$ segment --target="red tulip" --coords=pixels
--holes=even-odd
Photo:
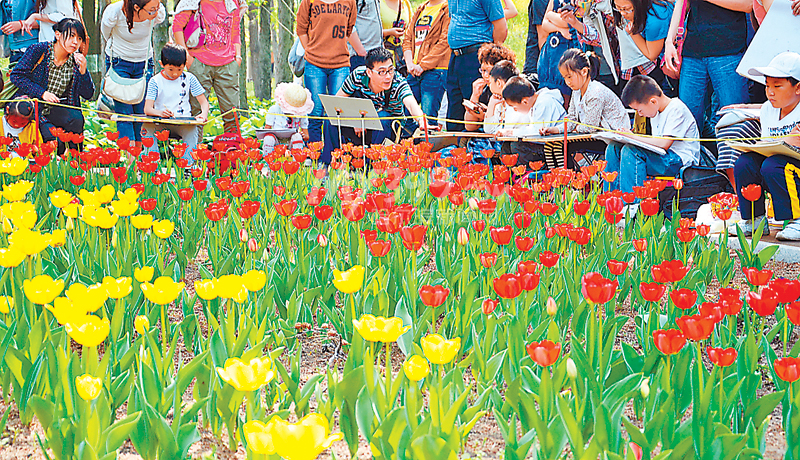
[[[643,283],[645,282],[639,284],[639,289],[645,301],[654,302],[659,302],[666,292],[667,286],[662,284],[656,283]]]
[[[751,267],[743,268],[743,271],[749,283],[755,286],[764,286],[768,284],[773,275],[773,271],[767,269],[761,270]]]
[[[768,284],[769,289],[776,293],[779,303],[785,304],[793,302],[800,298],[800,280],[791,280],[783,278],[777,278],[772,280]]]
[[[295,215],[291,217],[291,222],[294,227],[299,230],[305,230],[309,228],[312,222],[312,215]]]
[[[660,204],[658,200],[654,199],[645,199],[640,202],[640,210],[644,215],[649,216],[654,216],[659,212],[660,208]]]
[[[696,235],[696,230],[693,228],[676,228],[676,234],[678,238],[681,242],[688,243],[692,241]]]
[[[800,301],[794,302],[785,306],[785,310],[790,322],[795,325],[800,326]]]
[[[676,319],[676,323],[687,339],[697,341],[708,339],[713,331],[714,323],[711,319],[698,315],[688,315]]]
[[[502,227],[490,227],[490,235],[492,240],[498,245],[504,246],[509,244],[513,234],[513,230],[511,226],[506,226]]]
[[[477,205],[480,212],[486,215],[492,214],[495,211],[497,204],[496,200],[489,198],[489,199],[478,201]]]
[[[621,275],[626,272],[628,268],[628,264],[629,263],[615,260],[609,260],[606,264],[609,270],[613,275],[617,276]]]
[[[536,289],[539,283],[540,279],[540,275],[537,273],[527,273],[523,274],[518,274],[521,286],[524,291],[532,291]]]
[[[634,239],[632,242],[634,249],[638,252],[642,252],[646,251],[647,247],[647,240],[643,238],[641,239]]]
[[[455,184],[451,182],[439,181],[433,181],[429,186],[429,190],[432,195],[437,198],[441,198],[448,194]]]
[[[577,244],[582,246],[588,244],[591,239],[591,231],[584,227],[579,227],[575,228],[569,229],[567,231],[569,239]]]
[[[288,175],[291,175],[295,173],[299,170],[300,164],[299,162],[295,161],[285,161],[287,162],[283,162],[282,167],[284,173]]]
[[[699,308],[699,313],[700,315],[713,321],[715,324],[720,322],[725,316],[725,312],[723,311],[722,307],[719,303],[715,302],[703,302]]]
[[[760,184],[751,184],[741,188],[741,195],[747,200],[751,202],[757,201],[761,198],[762,192]]]
[[[77,187],[79,187],[84,184],[85,180],[85,176],[70,176],[69,179],[72,184]]]
[[[583,216],[587,214],[590,208],[591,203],[587,199],[582,201],[577,201],[573,203],[573,209],[576,215]]]
[[[515,244],[518,250],[525,252],[530,251],[533,247],[535,242],[533,238],[529,237],[515,236]]]
[[[777,294],[768,288],[764,288],[760,294],[755,292],[747,292],[746,299],[749,306],[754,312],[760,316],[769,316],[774,314],[778,304]]]
[[[193,186],[195,190],[200,191],[204,191],[207,189],[208,185],[208,181],[206,180],[197,180],[193,181]]]
[[[532,219],[529,213],[521,212],[519,213],[515,213],[513,219],[515,226],[519,229],[525,229],[531,225]]]
[[[529,273],[537,273],[537,262],[528,260],[530,261],[519,261],[517,268],[517,272],[521,275]]]
[[[363,219],[366,213],[366,209],[363,201],[359,200],[350,201],[342,202],[341,207],[342,214],[345,218],[351,222],[357,222]]]
[[[614,296],[619,283],[615,280],[609,280],[605,278],[598,272],[591,272],[584,275],[581,279],[582,286],[581,290],[583,297],[595,304],[603,304],[611,300]]]
[[[619,197],[611,196],[606,199],[605,204],[605,208],[606,212],[613,214],[621,214],[624,208],[624,204],[623,200]]]
[[[481,253],[479,257],[481,265],[485,268],[489,268],[495,265],[498,259],[498,255],[495,253]]]
[[[710,226],[708,225],[697,225],[696,228],[697,232],[699,236],[704,237],[708,236],[710,232]]]
[[[499,305],[499,301],[494,299],[490,299],[488,298],[483,300],[482,305],[482,310],[485,315],[489,315],[494,312],[498,305]]]
[[[378,217],[376,221],[376,225],[379,230],[388,233],[393,234],[399,232],[402,226],[403,222],[402,216],[396,212],[392,212],[385,216]]]
[[[424,285],[419,288],[419,295],[424,305],[435,308],[441,306],[449,295],[451,290],[439,285],[431,286],[433,285]]]
[[[545,251],[539,254],[539,260],[541,264],[549,268],[551,268],[557,264],[559,259],[559,254],[549,251]]]
[[[689,289],[684,288],[671,291],[669,296],[675,306],[683,310],[686,310],[694,307],[698,297],[698,293],[696,291]]]
[[[360,234],[363,240],[364,239],[365,243],[369,245],[371,243],[375,241],[376,241],[378,232],[376,230],[366,229],[365,229],[360,232]]]
[[[686,344],[686,338],[680,330],[668,329],[670,330],[659,330],[653,331],[653,337],[654,343],[657,349],[666,355],[670,355],[678,353]]]
[[[228,211],[229,207],[228,203],[226,199],[221,199],[206,206],[204,212],[208,219],[214,221],[218,221],[225,217]]]
[[[274,207],[279,215],[287,217],[293,214],[297,208],[297,201],[294,199],[287,199],[273,204]]]
[[[617,214],[610,212],[607,208],[604,212],[604,217],[607,223],[614,225],[620,222],[624,216],[622,214],[616,213]]]
[[[716,365],[720,367],[726,367],[732,365],[735,361],[737,357],[737,352],[735,348],[718,348],[707,346],[706,350],[710,360]]]
[[[134,188],[137,192],[140,195],[144,193],[144,184],[142,183],[136,183],[131,186],[131,188]]]
[[[678,260],[672,260],[670,261],[665,261],[660,264],[651,267],[651,271],[654,281],[662,283],[673,283],[681,281],[685,277],[689,270],[689,268],[684,265],[682,261]]]
[[[542,202],[538,209],[540,213],[546,216],[551,216],[557,212],[559,208],[559,206],[555,204],[547,202]]]
[[[375,240],[368,243],[369,250],[374,257],[382,257],[386,256],[391,248],[391,240],[386,241],[382,240]]]
[[[545,237],[549,239],[554,238],[552,237],[556,236],[556,229],[553,227],[546,227],[545,232]]]
[[[243,201],[237,210],[238,213],[242,219],[247,219],[251,218],[259,211],[260,207],[260,202],[256,201],[249,200],[247,201]]]
[[[231,179],[228,177],[220,177],[216,179],[215,180],[215,186],[222,191],[226,191],[230,188],[231,184]]]
[[[484,220],[475,220],[471,222],[471,224],[473,230],[480,233],[480,232],[484,231],[486,224]]]
[[[310,191],[306,196],[306,200],[309,205],[314,206],[318,206],[327,193],[327,189],[323,187],[312,187]]]
[[[523,289],[518,276],[514,274],[504,274],[498,278],[494,278],[493,285],[495,291],[500,298],[513,299],[520,295]]]
[[[529,355],[534,362],[543,367],[548,367],[556,362],[561,352],[561,345],[548,340],[543,340],[540,342],[533,341],[525,347]]]
[[[422,247],[427,229],[427,226],[419,225],[411,226],[402,227],[400,231],[400,235],[404,246],[409,250],[416,251]]]
[[[155,198],[152,198],[148,199],[143,199],[139,200],[140,207],[145,211],[150,211],[154,210],[157,204],[157,200]]]
[[[791,383],[799,379],[800,379],[800,358],[790,357],[783,357],[785,358],[778,359],[774,361],[774,369],[779,378],[787,382]]]
[[[333,208],[328,205],[322,205],[314,208],[314,214],[317,219],[321,221],[326,221],[332,216],[333,212]]]

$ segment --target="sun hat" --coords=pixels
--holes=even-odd
[[[314,109],[314,104],[309,90],[296,83],[279,83],[276,88],[274,98],[278,105],[286,115],[298,115],[296,116],[308,115]]]
[[[774,57],[766,67],[755,67],[749,70],[748,74],[752,76],[758,76],[778,78],[793,78],[800,81],[800,54],[786,51],[781,53]]]

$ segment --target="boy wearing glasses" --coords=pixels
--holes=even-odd
[[[357,67],[345,80],[336,96],[371,99],[380,117],[404,117],[404,108],[416,119],[421,119],[424,115],[408,84],[402,76],[396,73],[391,51],[384,48],[376,48],[367,53],[365,66]],[[394,120],[382,119],[383,131],[364,131],[360,129],[342,128],[342,144],[350,142],[359,146],[362,142],[361,135],[366,136],[364,140],[365,144],[381,144],[386,138],[393,139],[392,123]],[[332,129],[330,123],[326,123],[326,139],[321,161],[326,162],[330,159],[330,152],[339,146],[338,129]],[[415,120],[406,120],[403,124],[403,133],[407,138],[417,128]]]
[[[162,50],[160,62],[163,68],[161,72],[150,79],[146,93],[144,111],[146,115],[154,117],[184,119],[205,123],[207,119],[209,110],[209,103],[205,94],[205,90],[194,75],[185,71],[187,52],[184,47],[171,43],[167,43]],[[144,123],[142,127],[142,139],[154,139],[148,150],[158,152],[158,144],[155,140],[155,131],[167,130],[172,134],[179,136],[186,145],[186,149],[183,158],[187,160],[187,165],[191,166],[194,162],[191,154],[198,144],[199,132],[198,127],[194,124],[176,124]],[[201,113],[195,117],[191,116],[190,96],[196,98],[201,108]]]

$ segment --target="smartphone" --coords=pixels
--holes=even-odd
[[[487,108],[485,104],[479,103],[475,103],[468,99],[464,99],[462,103],[466,109],[476,114],[486,113]]]

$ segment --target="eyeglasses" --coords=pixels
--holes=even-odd
[[[387,68],[378,70],[371,70],[376,73],[377,73],[378,76],[383,77],[387,76],[388,75],[394,75],[395,71],[395,67],[389,67],[391,68]]]
[[[157,15],[159,8],[153,8],[155,9],[144,10],[148,15],[153,16]]]
[[[627,7],[629,8],[614,8],[614,11],[618,12],[622,14],[629,14],[634,13],[634,9],[631,7]]]

